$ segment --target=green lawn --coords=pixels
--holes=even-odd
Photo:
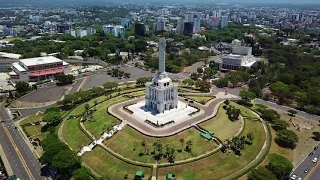
[[[41,122],[42,120],[43,115],[40,113],[36,116],[35,114],[28,116],[26,119],[22,120],[19,124],[21,125],[19,126],[29,123]]]
[[[230,101],[230,105],[236,108],[241,110],[241,114],[243,117],[256,118],[258,117],[249,110],[249,109],[234,102]]]
[[[118,119],[111,115],[107,113],[107,110],[109,106],[115,103],[120,102],[126,100],[128,100],[129,99],[123,96],[118,96],[114,98],[113,98],[98,105],[97,109],[93,114],[94,121],[86,121],[84,124],[87,130],[97,138],[101,136],[102,132],[104,132],[104,130],[105,126],[109,126],[113,125],[118,124],[120,123]]]
[[[200,93],[200,91],[198,90],[193,89],[189,88],[182,87],[178,87],[179,92],[192,93]]]
[[[133,92],[126,95],[130,96],[135,97],[140,97],[145,95],[146,94],[145,90],[141,91]]]
[[[87,145],[92,142],[91,141],[80,129],[78,125],[79,119],[80,118],[73,118],[75,119],[70,119],[66,121],[62,130],[64,139],[72,149],[76,152],[80,150],[83,146]]]
[[[164,179],[164,176],[169,173],[174,173],[177,180],[199,180],[197,179],[206,180],[221,179],[221,178],[231,174],[243,168],[250,162],[255,159],[256,155],[260,152],[265,140],[265,133],[262,125],[260,121],[245,120],[246,125],[242,135],[245,135],[251,132],[254,133],[255,138],[252,146],[246,145],[244,152],[242,150],[242,156],[236,156],[233,152],[225,153],[219,152],[213,155],[195,162],[169,167],[159,168],[158,172],[158,176],[162,179]]]
[[[113,156],[101,148],[102,147],[97,146],[92,152],[87,152],[82,158],[83,162],[85,163],[94,170],[94,171],[103,176],[107,176],[112,180],[117,180],[124,179],[125,174],[128,174],[130,178],[133,177],[136,172],[137,171],[141,171],[145,174],[145,178],[143,179],[148,179],[149,176],[151,176],[151,168],[132,165],[121,160]]]
[[[215,98],[211,96],[187,96],[185,97],[193,100],[201,104],[205,104],[209,101]]]
[[[213,141],[207,141],[199,135],[199,131],[194,128],[189,129],[179,133],[173,136],[160,138],[155,138],[143,135],[131,127],[127,126],[125,129],[119,132],[110,139],[105,141],[104,143],[113,150],[133,160],[145,162],[155,162],[152,156],[147,155],[143,156],[139,156],[139,153],[144,152],[145,148],[140,144],[144,140],[146,143],[146,150],[150,153],[154,150],[153,143],[159,140],[164,147],[167,143],[171,147],[175,148],[176,150],[180,150],[182,146],[179,139],[183,138],[185,140],[184,147],[185,147],[187,141],[190,140],[192,141],[193,145],[192,153],[182,152],[177,152],[175,160],[181,160],[189,158],[198,156],[204,153],[214,149],[219,146]],[[162,159],[161,162],[167,162],[167,159]]]
[[[43,140],[45,137],[47,133],[40,132],[43,126],[44,125],[32,125],[34,126],[28,125],[30,126],[26,126],[22,127],[23,130],[27,136],[27,137],[38,138],[41,140]],[[22,126],[26,124],[31,123],[41,122],[42,120],[43,115],[42,114],[38,114],[38,115],[33,114],[28,117],[20,122],[19,125]]]
[[[222,104],[219,108],[218,114],[213,118],[200,124],[199,125],[209,131],[213,131],[214,132],[216,137],[223,141],[230,139],[236,134],[243,125],[241,121],[236,121],[234,122],[229,119],[226,113],[226,110],[224,110]]]

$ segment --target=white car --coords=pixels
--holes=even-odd
[[[318,158],[315,158],[312,160],[315,164],[318,160]]]
[[[298,177],[298,180],[302,180],[301,176],[299,179]]]
[[[291,178],[293,180],[294,180],[298,177],[296,175],[292,175]]]

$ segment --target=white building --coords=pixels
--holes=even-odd
[[[152,82],[147,83],[146,86],[146,93],[145,106],[149,111],[157,113],[164,113],[164,111],[177,108],[178,106],[178,86],[172,82],[168,75],[165,71],[165,51],[166,43],[165,38],[161,38],[158,45],[159,45],[159,71],[156,76],[152,79]]]
[[[201,39],[201,38],[205,40],[206,40],[206,36],[204,35],[196,34],[192,34],[192,39]]]
[[[76,31],[71,29],[69,30],[65,30],[65,34],[68,34],[73,36],[76,37]]]
[[[13,63],[12,65],[12,69],[13,71],[9,73],[11,80],[15,82],[19,81],[30,82],[35,82],[40,80],[49,79],[53,78],[55,74],[66,74],[70,73],[70,65],[64,61],[61,60],[52,56],[48,56],[46,57],[41,57],[25,59],[22,59],[18,62]]]
[[[165,30],[165,21],[164,17],[157,17],[156,22],[156,31],[161,31]]]
[[[96,29],[89,27],[87,29],[87,35],[90,36],[96,33]]]
[[[87,30],[79,29],[77,29],[76,32],[76,36],[77,38],[81,38],[85,36],[87,36]]]
[[[252,55],[252,47],[237,46],[232,48],[232,53],[222,58],[222,60],[219,66],[219,69],[222,70],[231,70],[248,69],[258,61],[260,60]]]
[[[218,17],[218,18],[222,16],[222,11],[220,10],[214,10],[213,12],[213,16]]]
[[[185,13],[185,21],[188,22],[192,22],[193,23],[194,14],[192,12],[189,12]]]
[[[194,17],[193,22],[193,31],[196,32],[200,32],[201,28],[200,30],[201,19],[197,17]]]
[[[113,26],[115,25],[103,25],[103,30],[105,34],[111,34],[117,37],[121,37],[124,38],[125,36],[125,30],[123,26],[119,25]]]
[[[228,16],[222,16],[221,19],[221,28],[229,27],[228,26]]]

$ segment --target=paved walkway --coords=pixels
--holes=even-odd
[[[108,108],[108,112],[115,116],[122,121],[125,120],[129,123],[128,124],[143,134],[155,137],[161,137],[168,136],[176,134],[181,131],[191,127],[196,124],[200,123],[206,120],[215,116],[218,110],[219,105],[226,100],[223,98],[217,98],[212,100],[205,105],[202,105],[198,103],[191,103],[183,100],[183,98],[178,98],[182,101],[191,105],[195,105],[199,107],[201,111],[193,116],[188,120],[173,124],[163,128],[157,128],[153,127],[145,122],[136,120],[132,115],[127,112],[123,110],[123,107],[143,100],[144,98],[143,96],[142,98],[138,98],[113,105]]]

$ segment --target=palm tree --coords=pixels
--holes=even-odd
[[[146,142],[144,140],[141,142],[142,147],[144,147],[145,148],[144,155],[146,152]]]
[[[182,137],[180,140],[181,145],[182,143],[181,151],[183,151],[184,139]]]
[[[186,147],[186,151],[189,152],[191,152],[192,146],[192,142],[190,139],[187,143]]]

